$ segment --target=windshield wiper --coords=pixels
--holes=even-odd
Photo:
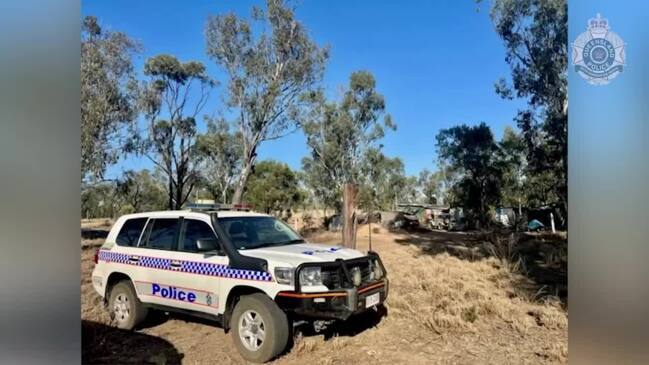
[[[279,243],[282,245],[294,244],[301,243],[305,243],[305,240],[301,238],[297,239],[295,239]]]

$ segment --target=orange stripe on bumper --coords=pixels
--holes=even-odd
[[[317,293],[305,293],[285,292],[281,292],[276,295],[279,296],[295,298],[308,298],[331,297],[340,297],[347,296],[347,292],[339,292]],[[379,288],[385,286],[385,282],[381,281],[383,282],[376,283],[360,289],[358,290],[358,294],[360,294],[373,289]]]
[[[358,294],[363,293],[370,290],[384,286],[386,284],[383,282],[378,282],[380,283],[373,284],[371,285],[358,290]]]
[[[317,293],[311,294],[301,293],[281,292],[276,295],[280,296],[296,298],[309,298],[328,297],[332,297],[347,296],[346,292],[324,293]]]

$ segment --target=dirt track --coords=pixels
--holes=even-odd
[[[381,231],[372,234],[373,248],[383,257],[391,282],[391,290],[387,305],[388,314],[382,317],[370,315],[362,317],[318,335],[310,334],[300,337],[289,351],[273,362],[279,364],[391,364],[398,363],[421,364],[486,364],[565,363],[567,359],[567,314],[557,299],[538,302],[526,277],[509,272],[507,266],[493,259],[468,260],[430,250],[430,245],[441,242],[461,246],[473,237],[462,233],[420,233],[416,235]],[[149,319],[144,328],[136,332],[120,331],[109,326],[108,317],[90,283],[93,253],[102,238],[86,234],[91,240],[83,241],[81,291],[83,335],[83,363],[201,363],[244,364],[233,345],[230,334],[225,335],[220,327],[209,322],[181,316],[158,314]],[[335,243],[340,237],[336,234],[326,233],[309,238],[311,242]],[[365,225],[358,230],[359,249],[366,250],[368,230]],[[100,236],[104,226],[94,231]]]

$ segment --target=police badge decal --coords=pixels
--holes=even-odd
[[[623,70],[625,63],[624,41],[615,33],[611,31],[608,25],[608,20],[597,14],[596,18],[591,18],[588,23],[588,29],[585,33],[580,34],[572,45],[573,53],[572,51],[573,64],[577,73],[593,85],[605,85],[620,74]]]

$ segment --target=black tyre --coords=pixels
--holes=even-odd
[[[148,310],[139,300],[130,281],[120,281],[111,288],[108,304],[108,308],[111,318],[118,328],[129,330],[133,329],[145,319]]]
[[[289,326],[286,314],[266,295],[258,293],[241,297],[234,309],[231,320],[230,325],[234,343],[243,358],[249,361],[261,363],[271,360],[282,352],[286,347],[289,335]]]

